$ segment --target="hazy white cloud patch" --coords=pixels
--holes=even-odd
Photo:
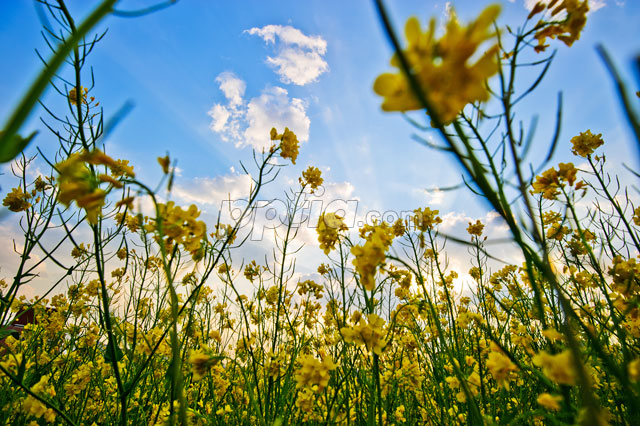
[[[173,191],[173,195],[186,203],[194,203],[200,205],[212,205],[219,208],[222,204],[223,200],[235,200],[248,198],[252,182],[251,176],[244,174],[231,174],[211,178],[207,177],[198,177],[186,182],[175,185]]]
[[[232,72],[226,71],[218,76],[215,81],[219,83],[219,87],[229,101],[229,106],[237,106],[242,104],[244,95],[246,88],[246,83]]]
[[[270,128],[275,127],[281,132],[286,126],[296,134],[300,142],[306,142],[309,138],[310,119],[307,115],[307,103],[299,98],[290,97],[286,89],[279,87],[266,87],[259,96],[252,98],[247,101],[244,97],[246,87],[245,82],[230,72],[224,72],[216,78],[220,90],[226,99],[226,103],[215,103],[207,113],[211,118],[210,129],[226,142],[232,142],[239,148],[250,146],[258,150],[267,149],[271,144],[269,134]]]
[[[444,200],[445,192],[436,187],[429,189],[417,188],[413,188],[411,191],[415,198],[421,200],[425,200],[427,204],[431,206],[435,206],[442,205]]]
[[[266,43],[274,46],[276,56],[268,56],[266,62],[273,67],[283,83],[299,85],[301,86],[316,81],[320,75],[329,69],[328,65],[324,58],[328,44],[322,37],[305,35],[302,31],[291,26],[273,25],[268,25],[261,28],[252,28],[245,31],[249,34],[261,37]]]
[[[246,110],[245,103],[243,98],[246,86],[244,81],[231,72],[225,71],[219,75],[216,79],[219,88],[227,100],[226,104],[218,103],[214,104],[208,113],[212,120],[209,126],[211,130],[219,135],[226,142],[233,141],[237,142],[241,137],[242,120]]]

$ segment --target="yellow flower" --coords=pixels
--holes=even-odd
[[[600,134],[593,135],[589,129],[585,132],[581,132],[578,136],[574,136],[571,140],[572,145],[573,143],[572,152],[573,154],[585,158],[592,154],[597,148],[604,144],[604,142]]]
[[[633,221],[636,226],[640,226],[640,207],[637,207],[634,211]]]
[[[541,367],[546,377],[558,384],[573,385],[575,382],[575,369],[572,355],[568,349],[558,354],[552,355],[543,350],[532,358],[534,365]]]
[[[299,180],[302,185],[309,185],[311,188],[311,193],[313,193],[318,187],[322,185],[323,179],[321,176],[321,172],[317,167],[310,166],[307,170],[303,171],[302,176]]]
[[[244,276],[251,282],[252,282],[256,279],[255,278],[259,276],[261,268],[256,262],[257,261],[253,260],[245,266],[244,272]]]
[[[38,176],[35,181],[34,184],[36,191],[41,192],[45,191],[45,190],[50,188],[50,184],[49,186],[42,177],[43,176]]]
[[[321,275],[325,275],[329,273],[330,269],[329,265],[327,265],[323,263],[318,267],[317,272]]]
[[[560,223],[556,222],[551,224],[551,225],[547,231],[546,236],[549,239],[554,239],[558,241],[562,241],[562,240],[571,230],[567,227],[563,227]]]
[[[425,92],[440,120],[445,124],[451,123],[468,103],[488,101],[490,95],[486,85],[486,80],[498,72],[499,66],[497,61],[498,45],[494,44],[473,64],[469,64],[470,58],[478,56],[476,51],[486,40],[493,40],[495,35],[490,28],[500,12],[500,5],[490,5],[467,28],[460,25],[453,10],[447,23],[445,35],[439,39],[435,38],[436,22],[432,19],[426,32],[421,31],[419,20],[414,17],[408,19],[405,26],[405,34],[408,44],[404,52],[412,72],[418,82]],[[402,111],[422,109],[423,105],[418,101],[401,69],[398,73],[386,73],[378,76],[373,87],[376,94],[385,97],[381,108],[385,111]],[[397,68],[401,66],[396,54],[391,61],[391,65]]]
[[[612,266],[609,268],[608,273],[612,276],[613,280],[612,286],[614,290],[626,296],[636,293],[638,290],[638,280],[640,277],[640,264],[637,263],[635,258],[625,259],[619,255],[614,257]]]
[[[125,176],[133,178],[135,174],[133,170],[133,166],[130,166],[128,160],[119,159],[115,161],[115,163],[110,166],[111,173],[116,177],[121,177]]]
[[[330,371],[334,370],[336,367],[330,356],[326,355],[322,358],[322,361],[317,360],[311,355],[303,355],[299,358],[300,366],[295,373],[295,379],[299,388],[311,388],[316,387],[317,392],[321,392],[327,387],[330,377]]]
[[[168,155],[167,155],[163,157],[158,157],[157,160],[158,162],[161,166],[164,174],[168,174],[169,172],[170,163],[170,159]]]
[[[69,382],[64,384],[64,388],[67,396],[72,397],[76,395],[85,389],[85,388],[91,380],[91,376],[94,366],[92,362],[87,363],[82,365],[77,369],[73,373]]]
[[[322,213],[319,218],[317,227],[318,239],[321,248],[327,256],[331,250],[333,250],[338,242],[339,236],[339,232],[347,230],[348,228],[344,222],[342,217],[337,215],[334,213]]]
[[[542,334],[548,339],[553,342],[563,340],[563,335],[559,332],[553,328],[549,328],[542,331]]]
[[[199,381],[206,375],[210,368],[218,362],[219,358],[211,355],[204,350],[190,350],[189,361],[191,365],[191,371],[193,374],[193,381]]]
[[[417,229],[421,232],[425,232],[429,230],[433,229],[434,225],[442,223],[442,219],[438,216],[439,210],[432,210],[427,207],[423,209],[421,208],[413,210],[415,214],[413,217],[414,223]]]
[[[554,200],[560,192],[560,188],[562,188],[566,182],[570,187],[574,185],[576,179],[577,171],[573,163],[559,163],[557,172],[553,167],[545,171],[540,175],[536,177],[536,181],[532,185],[533,188],[532,193],[541,193],[543,198],[550,200]]]
[[[119,249],[116,254],[117,254],[118,259],[123,260],[127,257],[127,249],[123,247],[124,248]]]
[[[112,171],[122,171],[123,164],[114,160],[97,149],[91,152],[75,153],[55,166],[59,173],[59,191],[58,198],[61,203],[68,207],[74,200],[79,208],[85,209],[89,223],[96,224],[104,204],[107,192],[99,188],[100,183],[106,181],[112,184],[116,181],[105,176],[97,177],[92,173],[87,164],[108,166]],[[132,175],[132,168],[125,168],[124,173]]]
[[[281,140],[280,148],[281,150],[280,156],[285,159],[289,158],[295,166],[298,153],[299,153],[299,142],[295,133],[286,128],[282,134],[278,134],[276,129],[272,128],[270,132],[270,140]]]
[[[559,404],[562,399],[562,397],[558,395],[552,395],[548,393],[543,393],[538,396],[537,401],[540,405],[549,410],[556,411],[560,410],[560,406]]]
[[[192,256],[193,260],[200,260],[204,254],[203,251],[204,242],[206,242],[206,224],[202,221],[197,219],[201,213],[193,203],[186,211],[175,205],[172,200],[167,203],[158,205],[159,212],[162,219],[162,230],[165,238],[164,242],[168,251],[174,243],[181,244]],[[153,224],[149,226],[151,231],[158,231],[157,224]]]
[[[475,224],[470,222],[469,223],[469,227],[468,225],[467,232],[471,235],[476,235],[474,236],[480,237],[482,234],[484,227],[484,225],[479,221],[481,220],[476,220]]]
[[[508,389],[508,377],[511,372],[517,370],[517,366],[503,353],[499,351],[494,350],[489,353],[486,363],[487,367],[498,384]]]
[[[637,358],[630,362],[629,363],[627,369],[628,370],[629,378],[633,383],[640,381],[640,358]]]
[[[405,423],[406,422],[406,418],[404,417],[405,409],[404,405],[401,405],[397,407],[395,411],[394,416],[397,421],[401,423]]]
[[[7,194],[3,201],[3,205],[8,207],[10,211],[17,212],[24,211],[33,205],[28,201],[32,196],[28,193],[23,192],[21,187],[17,187],[13,188],[11,192]]]
[[[574,42],[580,38],[580,34],[586,23],[586,16],[589,9],[588,0],[564,0],[556,6],[557,0],[548,4],[541,4],[544,2],[538,2],[531,11],[529,18],[533,17],[536,14],[542,12],[545,8],[549,8],[552,16],[555,16],[564,11],[565,15],[564,19],[560,21],[553,21],[549,23],[542,21],[538,24],[541,28],[534,36],[539,44],[534,48],[536,52],[542,52],[549,46],[545,44],[546,38],[558,39],[570,47]]]
[[[80,102],[87,104],[86,95],[87,97],[88,89],[82,86],[81,87],[81,97],[77,95],[77,92],[76,87],[72,87],[69,91],[68,94],[68,98],[69,102],[73,105],[77,105]]]
[[[51,423],[55,421],[56,414],[52,409],[48,409],[44,404],[35,398],[29,395],[22,401],[22,408],[25,413],[39,418],[44,416],[46,421]],[[30,388],[32,392],[44,398],[50,398],[55,396],[56,394],[54,387],[48,383],[49,376],[45,375],[40,378],[40,380]]]
[[[228,224],[221,224],[219,223],[215,225],[215,231],[210,234],[212,238],[219,240],[228,240],[228,244],[233,244],[238,234],[234,232],[234,227]]]
[[[356,245],[351,248],[351,252],[355,257],[352,262],[360,276],[360,282],[366,290],[371,291],[375,288],[375,275],[378,266],[384,263],[386,256],[386,252],[392,244],[395,235],[393,228],[385,223],[379,225],[369,226],[365,225],[360,231],[365,238],[365,245]]]
[[[226,403],[225,407],[221,408],[216,411],[216,415],[219,416],[233,412],[233,410],[228,403],[227,405]]]
[[[346,343],[354,343],[358,345],[365,345],[368,350],[380,355],[385,347],[387,343],[384,337],[385,334],[384,329],[385,321],[376,314],[369,314],[367,317],[367,323],[361,321],[353,327],[344,327],[340,329],[340,331]]]

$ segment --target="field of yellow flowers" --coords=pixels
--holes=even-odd
[[[407,20],[402,38],[394,32],[382,1],[374,3],[396,52],[391,60],[392,72],[382,73],[372,85],[386,111],[424,110],[446,149],[469,179],[469,186],[502,217],[525,262],[490,269],[491,252],[482,222],[468,223],[466,245],[471,256],[472,295],[462,295],[453,285],[460,272],[449,268],[439,229],[439,210],[417,207],[410,220],[370,223],[358,230],[348,229],[340,215],[326,210],[319,218],[316,237],[327,258],[317,264],[322,281],[292,281],[294,218],[303,194],[316,190],[324,182],[319,169],[310,165],[301,176],[288,206],[289,225],[278,236],[278,251],[271,265],[247,258],[239,268],[230,257],[244,242],[238,226],[253,209],[260,190],[271,182],[285,159],[295,164],[300,149],[296,134],[287,128],[270,130],[271,149],[257,153],[249,204],[235,223],[203,223],[197,206],[181,206],[158,197],[175,182],[175,164],[169,156],[157,157],[163,180],[149,185],[137,180],[134,163],[104,154],[102,112],[87,86],[86,59],[99,38],[88,44],[84,38],[115,3],[106,0],[83,22],[76,24],[61,1],[49,1],[61,33],[50,33],[53,58],[10,117],[0,135],[0,157],[12,162],[17,184],[4,198],[3,205],[19,217],[24,235],[17,270],[2,269],[0,309],[0,420],[8,425],[151,425],[159,424],[229,425],[339,424],[344,425],[584,425],[640,425],[640,212],[605,170],[607,142],[589,128],[569,139],[552,141],[571,150],[584,169],[564,162],[533,172],[523,165],[523,137],[513,120],[518,99],[534,91],[554,57],[546,52],[553,43],[575,44],[587,20],[587,0],[539,2],[516,30],[505,31],[495,24],[501,8],[490,4],[471,22],[462,23],[452,14],[440,35],[434,19],[424,28],[417,18]],[[29,111],[64,60],[76,71],[67,91],[57,87],[73,112],[73,121],[50,127],[61,143],[56,158],[48,158],[49,173],[29,179],[32,159],[20,154],[30,139],[17,133]],[[20,286],[32,279],[34,267],[31,257],[48,231],[58,233],[61,247],[71,245],[73,263],[50,292],[30,300],[17,296]],[[516,93],[515,83],[523,58],[534,55],[540,76],[525,93]],[[639,137],[640,122],[628,106],[627,120]],[[151,203],[153,214],[144,215],[135,207],[142,198]],[[629,106],[636,99],[620,84],[620,95]],[[499,105],[499,113],[488,114],[483,108],[489,101]],[[91,241],[77,239],[79,230],[90,231]],[[43,259],[56,264],[58,255],[53,249]],[[252,283],[251,291],[241,290],[240,279]]]

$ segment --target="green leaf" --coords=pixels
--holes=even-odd
[[[107,345],[104,357],[105,361],[109,363],[113,362],[113,357],[112,352],[111,345],[115,343],[115,355],[116,361],[120,361],[124,356],[123,351],[118,347],[117,343],[114,342],[110,340],[108,344]]]
[[[35,131],[25,138],[22,138],[19,134],[15,134],[6,138],[5,144],[0,145],[0,163],[6,163],[11,161],[19,155],[26,147],[36,135],[39,132]],[[4,132],[0,131],[0,138],[4,137]]]

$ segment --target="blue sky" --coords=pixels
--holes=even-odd
[[[138,19],[108,18],[104,26],[110,30],[88,59],[94,70],[96,86],[92,94],[102,103],[107,119],[129,100],[135,108],[118,126],[107,141],[107,149],[112,155],[131,160],[143,181],[155,182],[161,173],[154,159],[168,151],[177,161],[181,172],[173,196],[184,203],[197,202],[209,215],[216,211],[224,194],[242,195],[248,181],[239,172],[239,161],[250,162],[252,145],[257,146],[262,127],[266,145],[269,120],[298,130],[304,140],[296,166],[284,168],[279,184],[266,193],[276,197],[310,164],[322,169],[328,197],[359,198],[359,215],[370,209],[400,211],[429,205],[451,215],[466,227],[466,219],[486,217],[482,207],[468,192],[429,194],[423,190],[458,183],[460,178],[454,162],[444,155],[426,148],[411,140],[414,129],[398,114],[384,114],[379,107],[381,100],[371,91],[375,76],[388,70],[391,51],[370,1],[181,1],[167,9]],[[609,162],[619,167],[622,162],[637,168],[638,162],[610,80],[593,47],[600,42],[608,48],[629,82],[636,81],[630,73],[632,57],[640,52],[640,1],[596,0],[581,39],[570,49],[555,41],[550,45],[559,50],[548,76],[536,95],[522,104],[519,117],[527,124],[535,113],[540,115],[534,155],[544,156],[554,117],[557,91],[564,92],[564,119],[560,145],[553,162],[572,161],[568,139],[587,128],[604,136]],[[32,1],[0,1],[0,46],[4,55],[0,71],[0,121],[4,121],[41,66],[33,48],[48,53],[39,34],[40,24]],[[385,2],[399,31],[408,16],[417,15],[425,25],[432,15],[441,23],[451,2],[463,23],[476,16],[487,3],[475,0],[433,1],[394,0]],[[504,1],[500,24],[520,25],[527,13],[525,0]],[[53,153],[56,141],[44,131],[34,141],[46,153]],[[74,16],[84,16],[95,2],[69,1]],[[137,9],[150,1],[120,1],[119,9]],[[0,177],[3,197],[13,184],[8,175]],[[38,128],[41,111],[36,109],[26,128]],[[44,96],[44,103],[59,103],[51,90]]]

